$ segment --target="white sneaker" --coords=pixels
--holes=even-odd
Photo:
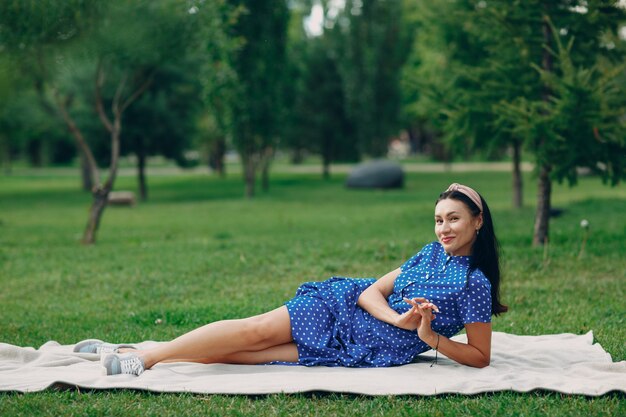
[[[103,355],[110,353],[117,353],[120,348],[134,348],[134,346],[126,344],[114,344],[101,341],[103,340],[93,339],[89,339],[80,342],[75,345],[72,352],[87,353],[94,353],[98,354]]]
[[[122,374],[139,375],[144,372],[145,368],[143,359],[134,353],[127,353],[123,354],[111,353],[113,354],[108,354],[101,359],[101,363],[103,367],[103,375],[115,375]]]

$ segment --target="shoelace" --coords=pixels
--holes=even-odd
[[[133,356],[129,358],[120,359],[120,363],[121,373],[124,374],[140,375],[144,370],[144,366],[140,358],[136,356]]]
[[[96,353],[101,355],[111,353],[116,353],[118,350],[118,345],[116,345],[108,343],[104,343],[96,347]]]

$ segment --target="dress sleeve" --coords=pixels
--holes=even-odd
[[[465,324],[480,322],[481,323],[491,323],[491,310],[492,306],[491,295],[491,286],[487,278],[479,270],[479,273],[473,273],[470,277],[469,284],[459,295],[457,303],[461,321]]]
[[[422,248],[419,252],[402,264],[400,268],[402,272],[406,271],[417,265],[426,254],[432,252],[433,243],[430,243]]]

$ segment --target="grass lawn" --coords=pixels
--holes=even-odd
[[[415,173],[408,176],[406,189],[393,191],[356,191],[343,188],[343,175],[326,182],[313,174],[274,174],[270,192],[248,202],[242,198],[243,184],[237,174],[224,180],[204,175],[150,176],[150,200],[133,208],[109,208],[105,211],[96,246],[84,247],[79,244],[91,196],[78,190],[78,178],[51,172],[47,176],[30,175],[28,170],[0,179],[0,342],[37,347],[51,339],[66,345],[85,338],[98,337],[113,341],[166,340],[209,321],[257,314],[283,304],[303,281],[324,279],[333,275],[360,277],[379,276],[395,268],[434,238],[432,217],[435,197],[452,181],[468,183],[478,189],[490,204],[503,251],[503,301],[511,311],[494,321],[494,330],[519,334],[584,333],[593,329],[595,338],[616,360],[626,360],[625,284],[626,188],[603,186],[597,178],[582,178],[577,187],[554,186],[553,205],[565,211],[551,222],[551,241],[547,250],[531,247],[535,191],[533,175],[526,176],[526,209],[512,211],[509,173]],[[71,390],[26,394],[0,393],[0,415],[372,415],[626,415],[623,394],[611,394],[596,399],[542,392],[519,394],[509,392],[471,396],[407,397],[367,397],[333,394],[271,395],[261,397],[146,393],[129,391],[81,392]],[[134,177],[119,177],[116,189],[136,189]],[[582,218],[591,223],[584,253],[579,254],[583,235]]]

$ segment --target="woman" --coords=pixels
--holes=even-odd
[[[428,245],[398,268],[379,279],[354,279],[334,277],[326,281],[305,283],[298,290],[295,297],[283,306],[267,313],[245,319],[220,321],[208,324],[152,349],[135,350],[130,346],[105,343],[98,340],[87,340],[76,345],[74,351],[102,354],[102,363],[108,375],[124,373],[138,375],[160,362],[189,361],[207,363],[261,364],[266,363],[294,363],[310,366],[314,365],[364,367],[394,366],[409,363],[420,353],[432,349],[459,363],[475,367],[484,367],[490,364],[491,340],[491,316],[508,310],[499,300],[499,285],[500,277],[497,244],[490,212],[486,203],[478,193],[469,187],[454,183],[438,197],[435,208],[435,231],[438,241]],[[465,327],[468,343],[458,343],[449,338]]]

